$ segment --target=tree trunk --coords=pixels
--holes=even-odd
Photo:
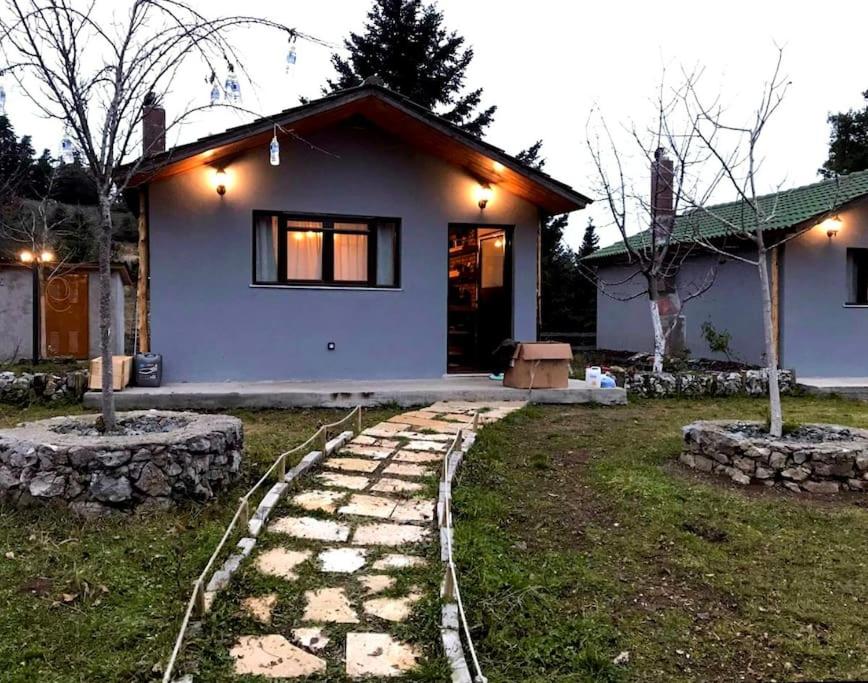
[[[759,249],[757,264],[761,286],[765,351],[767,361],[770,408],[770,434],[779,438],[782,434],[783,422],[779,383],[777,350],[775,340],[775,333],[773,328],[772,299],[767,257],[767,252],[763,249]]]
[[[100,345],[102,364],[101,387],[101,410],[105,432],[115,431],[116,425],[115,403],[113,392],[113,372],[112,361],[113,351],[111,343],[112,304],[111,287],[111,251],[112,229],[111,203],[109,197],[101,194],[99,201],[100,206],[99,249],[99,317]]]
[[[661,316],[659,306],[659,300],[655,299],[649,300],[654,337],[654,344],[653,373],[658,374],[663,373],[663,360],[665,352],[666,342],[666,335],[664,334]]]

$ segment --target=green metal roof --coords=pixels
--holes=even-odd
[[[832,211],[868,193],[868,170],[758,197],[758,204],[764,217],[764,231],[788,229],[828,212]],[[742,234],[755,230],[756,222],[754,214],[743,200],[692,210],[676,217],[672,242],[690,242],[699,239],[709,240]],[[620,239],[617,243],[601,248],[583,260],[595,260],[624,254],[628,251]],[[628,238],[631,245],[637,251],[650,247],[650,230],[645,230]]]

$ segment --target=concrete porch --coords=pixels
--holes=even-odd
[[[222,410],[236,408],[295,408],[299,407],[342,408],[391,404],[407,407],[447,400],[476,401],[527,401],[540,404],[570,404],[593,403],[608,405],[627,404],[626,391],[620,387],[612,389],[592,389],[582,380],[570,380],[568,389],[551,389],[527,390],[507,388],[483,376],[452,376],[438,379],[400,380],[370,380],[188,383],[166,384],[158,388],[130,387],[115,395],[118,410],[143,409],[167,409]],[[97,408],[99,404],[99,393],[90,392],[84,395],[84,407]]]
[[[863,400],[868,400],[868,377],[805,377],[798,379],[798,385],[809,393],[814,394],[835,394],[847,398]]]

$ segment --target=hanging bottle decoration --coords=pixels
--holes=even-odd
[[[0,83],[0,116],[6,116],[6,94],[5,89],[2,83]]]
[[[234,71],[234,66],[230,63],[228,66],[228,73],[225,82],[225,88],[226,98],[230,103],[235,104],[239,103],[241,99],[240,85]]]
[[[286,73],[290,73],[292,71],[292,67],[296,64],[297,55],[296,48],[296,39],[297,39],[295,31],[290,31],[288,42],[289,42],[289,46],[286,58]]]
[[[270,160],[270,164],[273,166],[278,166],[280,163],[280,151],[279,144],[276,133],[276,128],[275,126],[274,134],[269,146]]]
[[[208,81],[212,86],[210,92],[210,102],[212,106],[218,103],[220,98],[220,90],[216,75],[214,71],[212,70],[210,77]]]
[[[61,161],[65,164],[72,164],[75,160],[74,147],[73,142],[70,136],[68,128],[65,128],[60,145],[60,153]]]

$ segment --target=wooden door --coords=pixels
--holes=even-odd
[[[88,274],[67,274],[50,278],[45,287],[44,308],[46,356],[82,359],[89,358],[89,331]]]

